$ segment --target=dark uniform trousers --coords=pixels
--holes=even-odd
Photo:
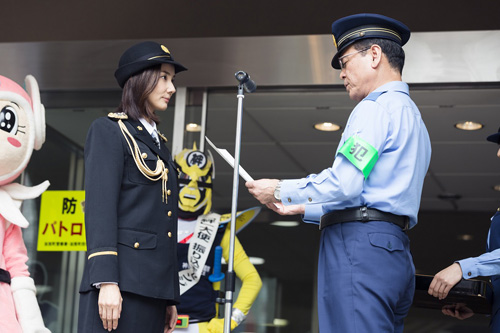
[[[154,181],[147,178],[138,169],[126,140],[116,120],[104,117],[96,120],[90,127],[85,147],[85,188],[86,192],[85,215],[88,259],[86,263],[80,289],[79,332],[83,333],[104,331],[98,312],[97,300],[99,295],[94,283],[111,282],[118,283],[123,299],[122,313],[118,326],[118,332],[163,332],[166,305],[178,304],[179,297],[178,269],[176,248],[177,242],[177,206],[178,200],[177,177],[170,153],[164,143],[159,150],[149,133],[145,130],[140,122],[129,120],[122,120],[138,146],[143,159],[151,170],[155,170],[159,157],[168,169],[167,194],[167,204],[162,196],[162,180]]]

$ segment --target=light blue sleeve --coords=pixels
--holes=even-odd
[[[364,178],[363,173],[352,164],[347,158],[340,154],[335,157],[333,165],[317,174],[313,174],[301,179],[283,180],[281,187],[281,198],[284,205],[304,204],[308,205],[313,204],[348,201],[359,196],[363,190]],[[390,120],[383,108],[375,102],[370,101],[360,102],[353,112],[347,124],[341,141],[339,147],[344,143],[346,139],[354,135],[358,136],[372,145],[380,154],[386,142],[390,125]]]
[[[283,180],[281,187],[281,198],[284,205],[304,204],[308,205],[313,204],[318,204],[335,201],[349,200],[349,198],[357,196],[361,193],[364,179],[363,173],[353,165],[343,156],[338,156],[335,160],[333,166],[316,175],[312,175],[301,179]],[[343,175],[340,179],[338,175]]]
[[[468,279],[480,276],[491,276],[500,274],[500,249],[493,250],[495,251],[485,253],[477,257],[473,257],[457,261],[460,265],[462,270],[464,279]]]
[[[321,216],[323,215],[323,211],[321,203],[316,205],[306,205],[305,208],[305,212],[302,218],[305,223],[318,224],[319,224]]]

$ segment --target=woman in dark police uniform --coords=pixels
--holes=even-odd
[[[80,301],[78,331],[82,333],[111,331],[124,332],[172,332],[175,326],[179,293],[176,246],[177,242],[177,206],[178,200],[177,177],[170,153],[165,144],[166,138],[155,129],[160,120],[154,111],[166,111],[170,99],[175,92],[173,81],[176,73],[187,69],[174,60],[170,52],[166,47],[155,42],[142,42],[131,47],[121,56],[115,76],[123,90],[121,103],[116,112],[95,120],[89,130],[85,146],[85,180],[86,200],[85,215],[87,246],[87,259],[80,289]]]

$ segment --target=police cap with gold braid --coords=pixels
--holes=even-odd
[[[344,17],[332,23],[332,31],[333,41],[337,51],[332,60],[331,64],[333,68],[340,69],[338,58],[346,48],[355,42],[364,39],[378,38],[391,40],[402,46],[410,39],[410,31],[408,27],[402,23],[396,20],[379,14],[363,13]]]
[[[187,70],[183,65],[176,61],[174,59],[170,51],[164,45],[151,41],[146,41],[134,45],[127,49],[122,55],[120,59],[118,68],[115,72],[115,77],[119,85],[123,88],[127,80],[132,76],[150,67],[164,63],[171,64],[174,66],[176,73]]]

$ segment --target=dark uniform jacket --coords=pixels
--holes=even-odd
[[[177,175],[168,149],[162,142],[159,150],[148,132],[139,121],[123,120],[139,147],[141,154],[151,170],[155,170],[158,156],[163,160],[168,171],[167,194],[168,204],[162,198],[162,180],[153,181],[146,178],[137,167],[128,145],[116,119],[103,117],[94,121],[89,130],[85,147],[85,215],[87,246],[87,260],[79,292],[95,291],[94,283],[107,282],[117,282],[120,290],[150,297],[168,300],[172,304],[178,303],[179,295],[178,269],[176,248],[177,244],[177,208],[178,202]]]

